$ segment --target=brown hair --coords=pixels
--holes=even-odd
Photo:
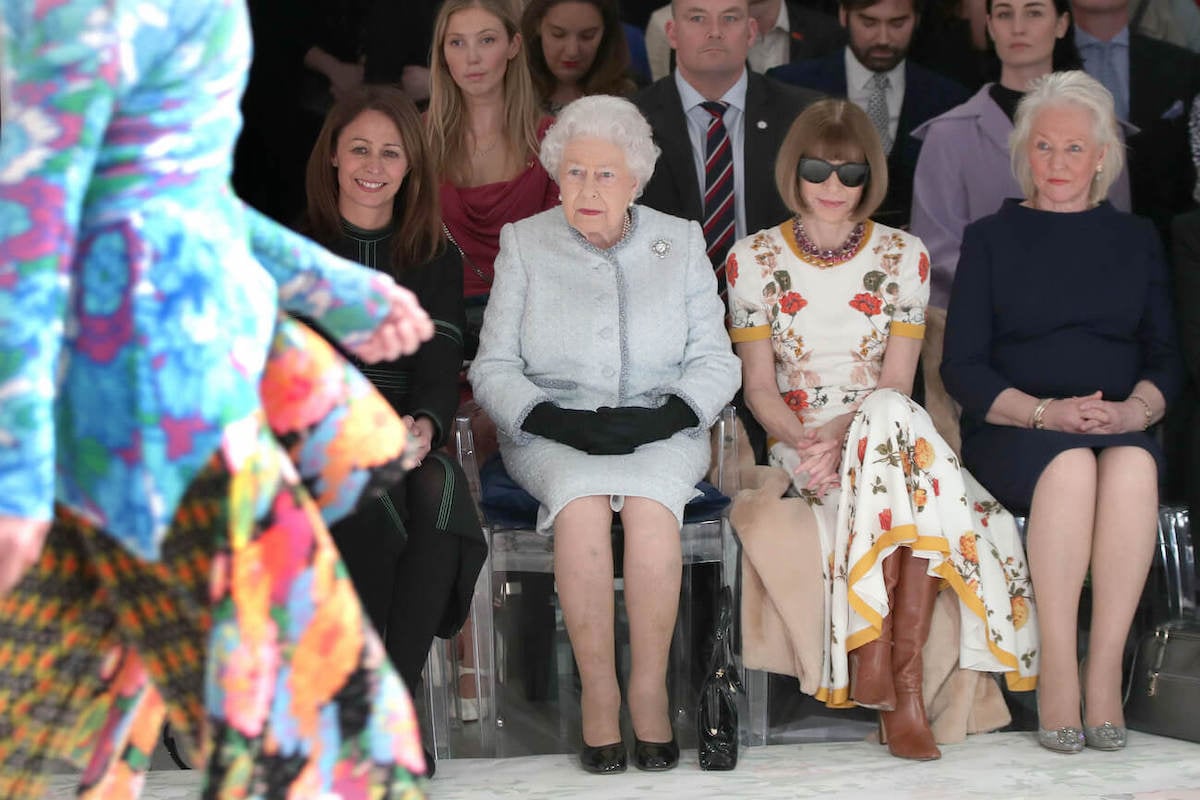
[[[603,31],[592,65],[578,83],[583,95],[604,94],[622,96],[629,96],[636,87],[628,75],[631,60],[627,43],[615,0],[531,0],[525,9],[521,22],[521,30],[525,42],[529,68],[536,92],[543,102],[549,100],[557,85],[557,80],[545,60],[540,31],[543,18],[551,8],[563,2],[582,2],[597,8],[602,20]]]
[[[520,35],[514,10],[508,0],[444,0],[436,18],[430,59],[431,91],[427,123],[432,154],[438,175],[460,184],[465,178],[463,171],[468,159],[466,111],[461,91],[451,76],[444,54],[444,42],[450,17],[459,11],[478,7],[500,19],[510,41]],[[538,127],[542,114],[533,87],[526,59],[519,54],[508,61],[504,79],[505,133],[511,160],[518,161],[538,152]]]
[[[798,215],[809,210],[803,199],[797,170],[802,157],[849,161],[865,160],[871,170],[858,205],[851,214],[851,219],[858,221],[866,219],[877,210],[886,195],[888,185],[887,160],[875,128],[864,111],[850,101],[842,99],[824,99],[811,104],[793,122],[780,148],[775,165],[775,180],[777,189],[786,206]]]
[[[309,158],[306,171],[306,190],[307,204],[304,229],[318,242],[331,243],[342,235],[337,169],[333,164],[337,143],[343,129],[365,111],[373,110],[385,115],[399,131],[408,166],[408,172],[394,198],[391,223],[393,231],[389,271],[394,276],[404,267],[426,262],[438,254],[444,245],[441,227],[438,185],[419,113],[411,100],[399,88],[383,85],[367,85],[349,94],[334,104],[328,113]]]

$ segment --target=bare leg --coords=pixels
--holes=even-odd
[[[1104,449],[1098,460],[1098,479],[1094,534],[1092,546],[1092,614],[1085,681],[1086,725],[1098,725],[1107,721],[1122,728],[1122,659],[1126,638],[1139,600],[1154,551],[1158,499],[1156,466],[1152,456],[1139,446]]]
[[[645,498],[627,497],[621,515],[625,536],[624,578],[626,607],[629,621],[631,645],[631,669],[628,688],[628,700],[633,728],[638,738],[650,742],[666,742],[672,739],[666,683],[669,651],[678,610],[682,568],[680,530],[674,514],[660,503]]]
[[[1080,697],[1077,656],[1077,620],[1079,600],[1091,555],[1097,478],[1096,458],[1090,449],[1074,449],[1062,452],[1045,468],[1035,488],[1029,517],[1027,550],[1037,609],[1041,651],[1039,683],[1039,724],[1046,729],[1080,725]]]
[[[559,512],[555,520],[555,577],[566,626],[581,678],[582,733],[585,746],[601,746],[619,741],[620,692],[616,676],[614,641],[614,606],[611,531],[612,514],[607,496],[590,496],[573,500]]]

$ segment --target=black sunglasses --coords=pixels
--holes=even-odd
[[[863,185],[868,178],[870,171],[869,164],[860,162],[848,162],[836,165],[822,159],[807,157],[801,157],[797,169],[798,176],[805,181],[816,184],[824,183],[832,173],[836,172],[840,182],[847,188],[855,188]]]

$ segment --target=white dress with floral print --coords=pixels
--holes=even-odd
[[[777,382],[781,395],[806,426],[819,426],[848,411],[855,411],[841,465],[841,487],[820,497],[803,487],[807,476],[794,474],[800,458],[791,445],[769,442],[769,461],[792,474],[795,488],[815,512],[824,555],[826,644],[818,698],[833,706],[851,705],[847,652],[877,638],[889,609],[880,563],[899,545],[930,561],[928,574],[938,576],[959,595],[961,607],[960,667],[1005,673],[1009,687],[1018,690],[1034,688],[1037,665],[1036,625],[1027,565],[1013,519],[962,467],[950,447],[938,436],[926,412],[898,391],[876,389],[889,336],[923,338],[929,267],[928,254],[919,239],[903,231],[868,222],[859,251],[849,260],[833,267],[816,266],[800,255],[790,220],[737,242],[727,258],[731,336],[735,343],[770,338],[775,356]]]

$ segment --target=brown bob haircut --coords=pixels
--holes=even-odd
[[[602,19],[603,31],[592,65],[578,83],[583,95],[604,94],[623,96],[631,95],[637,87],[629,77],[630,55],[616,0],[530,0],[524,11],[521,21],[521,30],[525,44],[531,76],[539,97],[543,102],[549,99],[557,87],[557,80],[545,59],[541,37],[541,23],[547,12],[562,2],[583,2],[596,8]]]
[[[391,252],[387,269],[395,278],[404,267],[425,263],[438,254],[444,245],[439,200],[439,186],[420,114],[409,97],[400,89],[385,85],[366,85],[343,97],[329,110],[308,161],[306,172],[306,211],[303,229],[315,240],[328,245],[342,237],[342,218],[338,206],[339,190],[337,170],[333,163],[339,137],[346,126],[365,111],[376,111],[388,118],[399,131],[408,166],[408,172],[393,200]]]
[[[798,215],[809,211],[801,192],[798,168],[801,157],[819,158],[829,161],[865,161],[869,166],[869,175],[858,205],[851,214],[851,220],[861,221],[870,217],[879,207],[887,193],[888,179],[886,158],[876,130],[864,111],[846,99],[823,99],[812,104],[795,119],[780,148],[775,165],[775,180],[777,189],[785,205]]]

